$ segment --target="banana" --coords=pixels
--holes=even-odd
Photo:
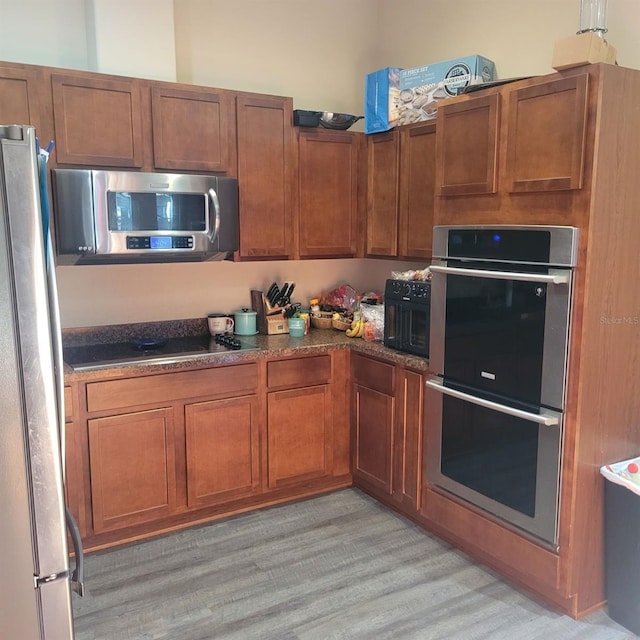
[[[362,320],[353,320],[350,328],[346,332],[346,336],[351,338],[354,337],[358,337],[358,332],[363,331]]]
[[[361,319],[357,320],[353,320],[350,328],[346,332],[347,337],[353,338],[362,337],[364,333],[365,321]]]

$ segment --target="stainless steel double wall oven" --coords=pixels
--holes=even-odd
[[[577,228],[548,226],[453,226],[434,228],[431,300],[430,369],[437,374],[427,381],[426,409],[429,413],[428,479],[430,483],[552,546],[557,544],[560,478],[573,270],[577,259]]]

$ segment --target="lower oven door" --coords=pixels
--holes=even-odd
[[[430,483],[460,498],[509,524],[555,547],[557,543],[561,449],[563,421],[562,413],[549,410],[533,413],[498,403],[445,386],[439,377],[426,381],[427,393],[425,400],[428,433],[427,476]]]

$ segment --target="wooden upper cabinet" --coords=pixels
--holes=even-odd
[[[588,75],[584,74],[551,81],[515,90],[509,93],[509,110],[507,134],[506,188],[513,192],[527,192],[578,189],[583,186],[583,175],[587,118],[587,101]]]
[[[165,85],[151,85],[151,95],[153,150],[153,159],[155,168],[169,170],[189,170],[205,172],[233,172],[231,146],[235,139],[235,125],[232,96],[224,91],[199,87],[195,90],[183,89]]]
[[[285,259],[293,257],[293,212],[295,208],[295,143],[293,127],[293,102],[291,98],[280,97],[243,95],[236,98],[240,233],[240,246],[238,254],[239,259]]]
[[[442,196],[451,196],[475,194],[489,194],[497,192],[497,180],[498,138],[500,122],[500,94],[494,94],[451,103],[444,102],[438,106],[437,153],[438,160],[436,194]]]
[[[387,257],[395,257],[398,253],[398,231],[399,143],[400,135],[398,130],[368,136],[367,216],[366,255],[370,257],[382,256]]]
[[[432,242],[435,193],[436,151],[436,126],[434,122],[400,128],[400,182],[399,205],[399,256],[405,258],[430,259],[432,254]]]
[[[356,243],[358,204],[358,156],[359,134],[318,130],[308,131],[300,130],[298,142],[299,191],[299,254],[301,258],[336,257],[350,257],[356,254]]]
[[[11,124],[30,124],[38,128],[40,124],[38,111],[39,103],[36,85],[38,81],[36,72],[28,68],[0,66],[0,124],[6,125]]]
[[[56,150],[58,163],[69,164],[139,168],[143,165],[142,125],[140,91],[140,81],[133,79],[104,77],[84,75],[63,75],[54,73],[51,77],[53,96]]]

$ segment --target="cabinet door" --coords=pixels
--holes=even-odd
[[[53,74],[51,78],[53,95],[56,150],[58,163],[64,163],[96,166],[130,167],[140,168],[143,162],[140,86],[138,80]]]
[[[420,509],[422,481],[423,388],[424,380],[420,373],[403,370],[398,377],[397,400],[397,410],[396,433],[394,445],[394,469],[393,490],[394,498],[401,504],[416,512]]]
[[[36,72],[32,69],[17,67],[8,67],[0,66],[0,124],[30,124],[36,127],[38,135],[43,136],[39,129],[40,125],[39,118],[39,103],[37,89],[38,78]]]
[[[489,194],[497,192],[497,174],[498,140],[500,113],[500,94],[493,94],[450,104],[444,103],[438,106],[437,151],[437,179],[436,194],[442,196],[478,194]]]
[[[243,96],[236,99],[240,225],[240,242],[239,257],[246,259],[285,259],[293,257],[293,212],[295,208],[294,137],[292,121],[292,99],[256,96],[252,97]]]
[[[153,149],[154,165],[156,169],[171,170],[189,170],[205,172],[229,172],[231,168],[230,144],[235,138],[235,124],[233,116],[233,105],[231,95],[223,91],[200,88],[193,90],[180,89],[164,85],[152,85],[151,90],[151,101],[153,128]]]
[[[586,137],[588,74],[560,79],[509,92],[509,107],[507,143],[506,182],[508,190],[514,192],[528,192],[578,189],[582,187]]]
[[[332,471],[333,453],[332,417],[329,385],[323,385],[268,393],[268,487],[272,488],[330,475]]]
[[[354,480],[360,480],[381,490],[385,493],[391,495],[392,491],[392,474],[395,402],[394,397],[355,383],[354,388],[353,405],[355,425],[354,460],[353,470]]]
[[[244,397],[192,404],[185,407],[187,476],[187,501],[190,508],[209,505],[252,494],[260,489],[259,471],[259,443],[258,420],[255,396]]]
[[[400,189],[399,212],[399,255],[404,258],[431,259],[435,195],[436,123],[428,123],[400,129]]]
[[[368,136],[367,218],[366,255],[371,256],[395,257],[398,253],[398,189],[399,135],[398,130]]]
[[[170,515],[175,511],[176,497],[176,487],[174,437],[172,410],[164,408],[116,416],[93,419],[88,421],[92,509],[94,532],[98,533],[158,519]]]
[[[311,132],[301,131],[299,137],[299,252],[300,258],[354,256],[356,251],[358,187],[358,135],[354,133],[315,131]]]

